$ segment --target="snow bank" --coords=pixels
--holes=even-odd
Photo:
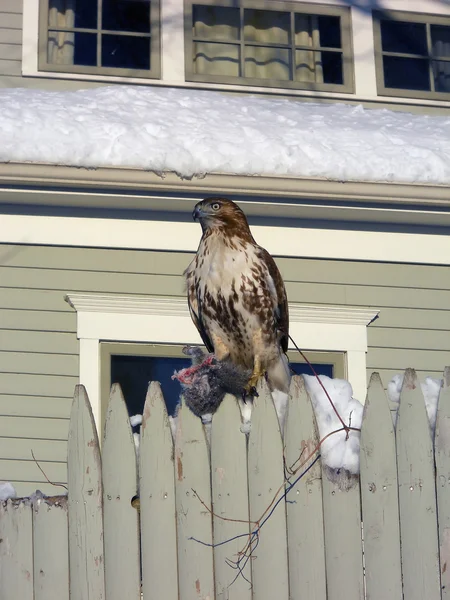
[[[360,432],[350,431],[348,437],[344,430],[329,436],[322,444],[320,450],[323,464],[333,471],[338,471],[342,469],[353,475],[359,474]],[[352,397],[353,391],[349,382],[341,379],[334,379],[321,375],[320,379],[333,402],[339,414],[346,425],[357,428],[361,427],[363,412],[363,407],[361,403]],[[319,431],[320,439],[337,430],[342,429],[342,425],[321,385],[315,376],[304,375],[305,384],[313,406]]]
[[[157,172],[173,171],[185,177],[217,172],[247,175],[270,175],[316,177],[338,180],[347,180],[450,184],[450,117],[415,115],[385,110],[367,110],[362,107],[339,104],[318,104],[289,99],[278,99],[222,94],[218,92],[129,86],[116,86],[72,92],[56,92],[22,89],[0,89],[0,161],[40,162],[91,168],[107,166],[140,168]]]
[[[437,413],[438,402],[441,388],[444,380],[430,377],[426,377],[424,381],[420,382],[421,389],[423,394],[431,431],[434,436]],[[400,395],[404,378],[404,374],[395,374],[387,386],[388,396],[392,403],[400,403]]]
[[[17,497],[17,494],[15,489],[13,485],[9,482],[0,481],[0,501],[5,501],[9,499],[13,499]]]

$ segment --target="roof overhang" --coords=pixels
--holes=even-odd
[[[450,226],[450,187],[441,185],[338,181],[274,176],[240,176],[229,174],[208,174],[202,177],[184,179],[172,172],[161,174],[129,168],[105,168],[91,169],[30,163],[0,163],[0,205],[36,205],[40,206],[183,213],[189,215],[195,201],[209,195],[226,195],[244,203],[246,212],[250,217],[329,220],[333,221],[391,223],[401,225],[422,225],[446,227]]]

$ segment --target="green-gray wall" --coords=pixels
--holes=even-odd
[[[190,253],[137,251],[35,246],[0,246],[0,480],[16,481],[19,493],[29,493],[37,487],[48,493],[55,493],[56,489],[42,482],[43,478],[31,455],[32,450],[50,480],[66,480],[66,445],[69,413],[74,386],[78,380],[78,342],[76,336],[76,314],[64,300],[64,295],[70,291],[146,295],[184,296],[182,274],[191,257]],[[278,263],[285,279],[290,302],[373,307],[380,309],[380,318],[369,327],[368,375],[374,370],[380,370],[385,387],[392,375],[410,366],[415,367],[421,377],[429,374],[439,376],[450,361],[450,280],[448,267],[342,261],[277,258]]]

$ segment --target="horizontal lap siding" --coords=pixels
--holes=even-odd
[[[8,76],[8,80],[16,81],[18,86],[21,79],[22,36],[22,0],[0,0],[0,81]]]
[[[159,252],[74,248],[62,248],[2,245],[0,249],[0,423],[0,479],[5,478],[2,468],[7,464],[10,475],[12,464],[27,463],[27,468],[20,466],[22,477],[33,470],[33,461],[28,465],[30,438],[34,447],[50,470],[63,459],[71,399],[79,368],[79,345],[76,335],[76,314],[63,298],[69,292],[83,292],[173,296],[184,297],[182,273],[193,254],[177,252]],[[278,258],[277,262],[285,280],[290,301],[316,304],[372,307],[380,310],[380,317],[368,329],[368,372],[379,370],[385,387],[392,375],[409,366],[415,367],[420,377],[440,374],[448,359],[450,348],[450,280],[448,267],[367,263],[348,261]],[[28,485],[34,488],[40,480],[33,476]],[[27,482],[17,484],[23,490]],[[60,478],[61,471],[56,470],[55,475]]]

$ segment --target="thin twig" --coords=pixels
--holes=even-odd
[[[348,438],[348,432],[349,428],[348,427],[343,420],[336,407],[324,385],[319,376],[316,372],[311,363],[302,351],[297,345],[290,334],[289,337],[297,351],[299,352],[308,365],[321,386],[327,397],[332,407],[343,427],[347,433],[347,440]]]
[[[68,487],[66,485],[58,483],[53,483],[55,482],[50,481],[46,474],[40,465],[35,457],[32,449],[31,448],[31,453],[32,457],[36,464],[48,483],[51,485],[55,486],[62,487],[68,491]]]
[[[235,519],[229,518],[221,516],[216,513],[209,507],[206,504],[201,498],[195,489],[191,488],[192,493],[193,492],[200,502],[209,513],[213,516],[220,519],[231,522],[241,523],[252,524],[256,524],[256,522],[248,521],[249,520]]]

